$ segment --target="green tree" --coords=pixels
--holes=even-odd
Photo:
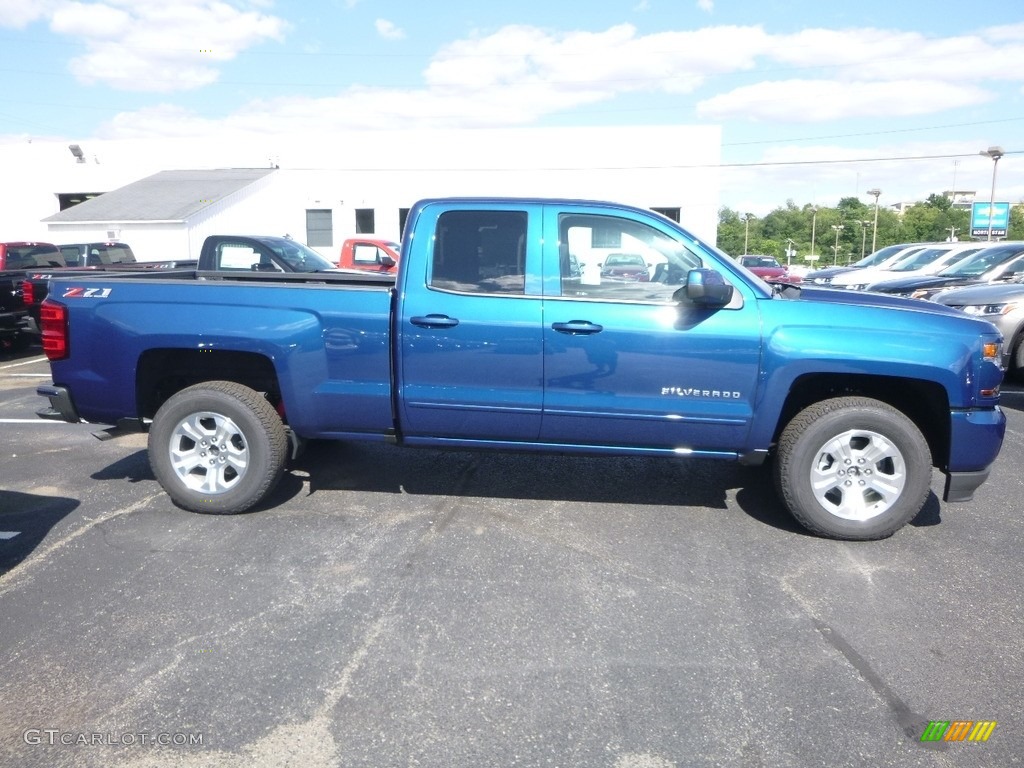
[[[1024,240],[1024,203],[1018,203],[1017,205],[1011,206],[1009,214],[1009,225],[1007,233],[1007,239],[1012,240]]]
[[[913,206],[904,213],[901,224],[902,237],[906,241],[936,242],[949,240],[953,237],[960,239],[967,239],[970,214],[966,210],[953,208],[950,200],[943,195],[932,194],[922,203]]]

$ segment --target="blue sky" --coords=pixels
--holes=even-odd
[[[315,124],[322,130],[406,126],[466,127],[709,124],[722,126],[723,206],[762,214],[790,199],[827,205],[881,187],[883,205],[952,188],[973,189],[987,200],[993,164],[977,152],[997,144],[1008,153],[998,165],[997,199],[1024,200],[1024,6],[1009,2],[985,7],[950,0],[889,2],[730,2],[726,0],[592,0],[588,3],[372,0],[78,0],[0,0],[0,141],[106,139],[173,136],[215,136],[230,126],[257,125],[265,132],[295,132]]]

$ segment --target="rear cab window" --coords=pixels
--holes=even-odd
[[[526,211],[503,210],[450,210],[440,214],[437,221],[428,285],[432,289],[459,293],[486,294],[525,295],[527,291],[527,245],[528,215]]]
[[[38,267],[66,267],[66,262],[60,250],[56,246],[49,244],[33,243],[22,245],[8,245],[6,249],[6,269],[30,269]]]

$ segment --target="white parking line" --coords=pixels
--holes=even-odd
[[[39,357],[16,363],[0,366],[0,371],[8,369],[42,362],[46,361],[46,356],[39,356]]]
[[[1,374],[6,377],[43,378],[50,378],[52,374],[48,373],[13,373],[9,374]]]
[[[13,538],[20,534],[20,532],[14,531],[0,531],[0,540],[8,540]]]
[[[64,424],[67,422],[38,418],[36,419],[0,419],[0,424]]]

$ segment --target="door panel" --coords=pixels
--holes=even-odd
[[[715,265],[681,242],[678,233],[605,216],[547,214],[545,218],[550,246],[545,255],[546,276],[556,271],[559,296],[546,299],[544,329],[544,413],[541,434],[542,441],[695,450],[741,446],[749,429],[760,354],[760,341],[756,299],[739,293],[727,308],[711,309],[694,306],[678,298],[689,268]],[[647,266],[647,276],[623,275],[617,264],[627,261]],[[549,289],[557,282],[547,278],[544,285]]]
[[[539,435],[543,395],[542,386],[543,368],[542,298],[539,294],[539,281],[526,276],[540,274],[540,248],[529,245],[529,211],[502,209],[483,211],[478,209],[448,210],[436,218],[432,258],[426,276],[426,285],[410,285],[401,303],[399,373],[403,431],[406,435],[479,439],[534,440]]]

